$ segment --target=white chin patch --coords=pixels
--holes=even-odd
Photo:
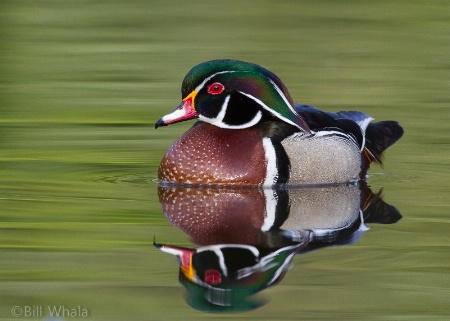
[[[168,124],[176,121],[183,118],[185,115],[186,117],[186,113],[184,109],[176,109],[175,111],[162,117],[162,120],[166,123]]]

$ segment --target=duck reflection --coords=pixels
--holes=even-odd
[[[364,181],[357,185],[345,185],[268,189],[249,188],[239,189],[229,187],[211,188],[202,187],[158,186],[159,199],[165,215],[170,222],[190,236],[192,241],[200,246],[196,248],[186,248],[163,244],[154,244],[157,248],[178,258],[180,266],[179,279],[188,291],[188,303],[196,309],[211,311],[232,311],[253,309],[263,304],[264,300],[254,295],[262,290],[279,282],[291,265],[294,255],[326,246],[351,244],[358,240],[368,228],[367,223],[393,224],[401,218],[400,213],[392,206],[382,201],[381,192],[374,194]]]

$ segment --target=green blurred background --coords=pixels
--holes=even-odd
[[[449,135],[450,103],[450,1],[234,1],[82,1],[62,1],[2,0],[0,4],[0,320],[10,320],[12,306],[51,305],[82,306],[90,310],[89,320],[257,319],[346,320],[448,320],[450,299]],[[280,285],[265,291],[272,301],[262,308],[245,314],[209,315],[191,309],[184,303],[175,260],[151,247],[153,239],[188,246],[188,237],[168,224],[157,201],[155,178],[160,159],[170,143],[193,123],[184,123],[155,130],[154,122],[179,104],[181,80],[193,65],[215,58],[233,58],[258,63],[276,73],[284,81],[296,101],[332,111],[354,109],[364,111],[379,120],[397,119],[407,131],[401,141],[387,152],[384,169],[373,167],[368,183],[376,190],[383,186],[386,201],[398,207],[405,219],[393,226],[375,226],[357,245],[322,250],[295,258],[295,266]]]

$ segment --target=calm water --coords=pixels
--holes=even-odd
[[[222,3],[203,1],[167,3],[140,0],[130,2],[116,1],[2,1],[0,5],[0,115],[0,320],[51,320],[50,312],[64,312],[66,321],[76,317],[92,320],[209,320],[213,319],[230,320],[450,320],[450,216],[449,183],[450,64],[450,3],[434,1],[384,1],[371,4],[348,1],[276,1],[227,1]],[[383,189],[382,201],[395,207],[403,218],[387,221],[364,208],[360,214],[361,194],[354,186],[337,198],[324,198],[314,192],[289,191],[298,204],[307,199],[328,199],[329,204],[347,202],[349,211],[336,212],[341,221],[328,222],[312,200],[310,220],[318,219],[327,233],[298,218],[284,221],[283,234],[256,236],[246,228],[236,236],[220,224],[199,231],[186,225],[190,214],[185,210],[186,220],[166,211],[163,202],[177,191],[159,191],[154,182],[161,157],[174,139],[192,124],[185,123],[154,130],[153,122],[179,104],[181,79],[194,64],[213,58],[236,58],[261,64],[282,78],[296,101],[332,111],[357,108],[379,119],[397,119],[405,129],[405,136],[386,153],[384,168],[372,167],[367,184],[374,194]],[[245,312],[214,314],[201,311],[189,282],[179,281],[179,266],[176,258],[154,247],[152,241],[169,246],[199,249],[196,262],[210,262],[200,258],[208,253],[208,246],[231,240],[246,245],[247,253],[234,252],[251,263],[253,254],[268,257],[277,251],[283,259],[264,273],[256,274],[255,297],[238,299],[246,303]],[[208,284],[217,282],[219,268],[198,263],[194,268],[208,270]],[[213,191],[206,197],[233,197],[241,192]],[[257,190],[244,192],[251,200],[261,198]],[[216,252],[240,250],[216,248]],[[232,264],[234,253],[225,262]]]

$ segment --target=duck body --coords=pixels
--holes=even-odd
[[[195,118],[200,120],[172,144],[162,159],[158,173],[159,182],[203,185],[247,185],[270,186],[282,184],[312,184],[345,183],[364,178],[371,162],[381,163],[382,152],[402,136],[403,131],[397,122],[391,121],[371,123],[372,118],[361,112],[350,112],[328,113],[306,105],[295,105],[281,80],[271,72],[257,65],[231,60],[216,60],[201,64],[193,68],[184,79],[182,87],[183,102],[171,113],[158,120],[155,127]]]

